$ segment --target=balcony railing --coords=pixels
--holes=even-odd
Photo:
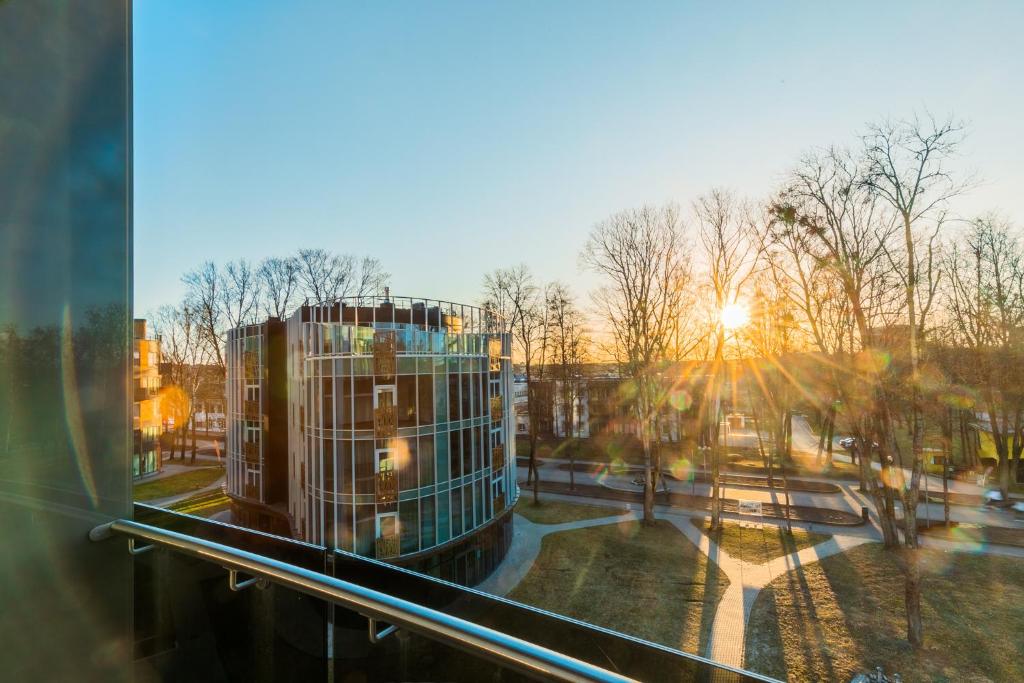
[[[397,433],[396,410],[394,405],[390,404],[383,404],[374,409],[374,426],[375,438],[380,439],[386,439],[395,437]]]
[[[490,399],[490,413],[492,422],[500,422],[503,417],[503,402],[501,396],[495,396]]]
[[[499,470],[505,466],[504,450],[503,445],[498,444],[492,448],[492,470]]]
[[[377,559],[385,559],[399,556],[400,548],[399,537],[396,533],[392,535],[377,537],[375,540],[375,553]]]
[[[397,502],[398,492],[398,479],[394,470],[384,470],[377,473],[375,480],[375,495],[377,504],[390,504]]]
[[[397,371],[396,364],[397,345],[395,331],[391,330],[376,330],[374,334],[373,356],[374,360],[374,374],[379,377],[393,377]]]
[[[244,459],[249,462],[259,462],[260,450],[259,444],[248,442],[244,442],[243,447]]]
[[[134,555],[135,657],[156,679],[208,678],[212,672],[227,680],[294,678],[318,682],[332,680],[521,680],[520,673],[531,679],[566,681],[672,680],[741,683],[770,682],[774,679],[718,664],[700,657],[482,593],[378,560],[136,503],[134,521],[120,520],[97,527],[89,536],[96,542],[115,535],[129,538]],[[108,550],[123,553],[119,543]],[[389,637],[397,628],[403,637]]]

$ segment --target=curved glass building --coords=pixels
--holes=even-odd
[[[477,583],[501,560],[511,539],[511,509],[517,495],[512,435],[510,340],[493,315],[484,309],[446,302],[385,296],[337,300],[329,304],[301,306],[290,318],[237,328],[229,332],[227,353],[228,439],[228,485],[236,523],[291,535],[304,540],[394,562],[463,583]]]

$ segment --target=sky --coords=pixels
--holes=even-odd
[[[393,294],[477,303],[484,273],[525,262],[540,280],[561,279],[585,301],[596,277],[579,269],[578,254],[594,224],[619,210],[672,201],[686,207],[700,194],[718,186],[754,200],[768,196],[804,151],[829,144],[854,144],[865,123],[926,112],[966,120],[970,134],[953,169],[981,182],[952,208],[964,218],[995,209],[1024,226],[1024,139],[1021,134],[1024,2],[707,3],[543,2],[475,3],[223,2],[148,0],[134,5],[134,208],[136,316],[181,300],[181,275],[204,260],[259,259],[309,246],[378,257],[390,273]]]

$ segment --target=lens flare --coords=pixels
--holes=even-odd
[[[723,307],[720,313],[720,321],[724,329],[729,330],[734,330],[747,324],[750,319],[749,310],[746,305],[738,302],[734,302]]]

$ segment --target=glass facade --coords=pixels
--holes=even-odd
[[[132,432],[131,219],[130,19],[127,4],[115,0],[100,3],[0,2],[0,545],[0,679],[114,681],[132,679],[132,566],[123,543],[101,546],[87,540],[94,525],[131,515]]]
[[[510,338],[494,331],[482,309],[416,300],[385,299],[300,307],[284,324],[276,321],[234,329],[228,335],[228,488],[243,519],[247,503],[273,504],[265,494],[264,461],[278,457],[266,441],[287,433],[288,522],[296,537],[340,550],[385,559],[423,558],[441,546],[475,534],[510,510],[516,494],[514,461],[501,456],[510,440],[509,388],[511,381]],[[280,364],[269,360],[268,331],[285,324],[287,357]],[[271,419],[267,396],[279,382],[288,401],[281,420]]]

